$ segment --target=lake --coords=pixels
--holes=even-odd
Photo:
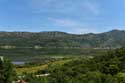
[[[22,65],[26,63],[23,61],[12,61],[12,64],[17,65]]]

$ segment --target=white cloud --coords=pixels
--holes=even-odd
[[[54,22],[54,23],[64,27],[71,27],[80,26],[81,24],[75,21],[68,19],[59,19],[49,18],[50,20]]]
[[[45,14],[44,14],[47,20],[48,18],[46,17],[50,17],[49,20],[50,22],[51,20],[52,24],[51,23],[49,24],[50,26],[53,25],[56,27],[63,27],[67,30],[68,29],[70,31],[69,29],[71,29],[71,32],[74,33],[83,33],[94,32],[98,32],[92,28],[94,27],[89,26],[89,23],[86,24],[86,19],[92,19],[92,15],[93,16],[100,14],[100,9],[97,2],[93,0],[32,0],[31,7],[32,5],[33,11],[33,12],[42,14],[43,13],[45,12]],[[64,19],[55,19],[57,17],[61,18],[63,17]],[[79,19],[83,20],[83,22],[80,22]],[[77,19],[75,20],[70,20],[72,19]],[[70,18],[69,19],[65,19],[66,18]],[[54,16],[55,18],[53,18]]]
[[[69,30],[70,28],[70,32],[69,33],[81,34],[94,32],[95,34],[97,31],[92,29],[92,26],[91,28],[84,23],[76,21],[69,19],[59,19],[49,18],[50,22],[51,20],[54,25],[60,27],[58,28],[63,27],[64,29],[68,29]]]
[[[74,29],[71,33],[77,34],[81,34],[94,33],[99,33],[97,31],[91,28],[92,29],[88,28],[78,28]]]
[[[59,12],[67,14],[71,13],[75,13],[78,12],[76,13],[83,15],[81,14],[88,13],[94,14],[98,15],[100,12],[97,2],[93,2],[89,0],[75,0],[77,1],[73,0],[32,0],[30,6],[31,4],[31,8],[32,7],[34,12],[37,13],[46,12],[50,13],[53,12],[57,13],[55,12]]]

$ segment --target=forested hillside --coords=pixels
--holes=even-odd
[[[61,32],[41,32],[37,33],[29,32],[0,32],[0,47],[3,48],[7,48],[24,47],[30,47],[39,48],[43,47],[56,48],[115,48],[124,47],[125,45],[125,38],[124,40],[125,35],[125,31],[115,30],[111,30],[113,31],[98,34],[94,34],[92,33],[80,35],[72,34]]]
[[[25,76],[27,77],[24,79],[32,83],[65,83],[125,83],[125,49],[123,48],[121,49],[113,50],[108,52],[102,56],[96,56],[93,58],[82,58],[71,60],[71,61],[66,63],[62,65],[49,65],[47,69],[41,70],[33,74]],[[47,73],[51,74],[50,75],[44,78],[39,78],[32,76],[35,74],[45,74]]]
[[[52,74],[49,79],[53,82],[51,83],[77,83],[75,82],[80,83],[125,83],[125,49],[119,49],[117,50],[108,52],[108,53],[103,56],[98,56],[93,58],[89,60],[81,59],[81,60],[79,59],[68,63],[61,67],[57,67],[53,70],[50,70],[50,71]]]

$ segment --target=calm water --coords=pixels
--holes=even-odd
[[[18,65],[22,65],[26,63],[23,61],[13,61],[12,64]]]

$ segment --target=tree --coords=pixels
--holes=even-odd
[[[16,78],[16,74],[13,68],[13,66],[9,60],[7,59],[1,60],[0,58],[0,83],[12,83],[12,81]]]
[[[85,74],[85,78],[84,79],[85,83],[102,83],[102,79],[103,75],[101,72],[97,71],[92,71],[94,72],[88,72]]]
[[[5,79],[4,74],[4,67],[3,62],[0,58],[0,83],[4,83],[4,77]]]

